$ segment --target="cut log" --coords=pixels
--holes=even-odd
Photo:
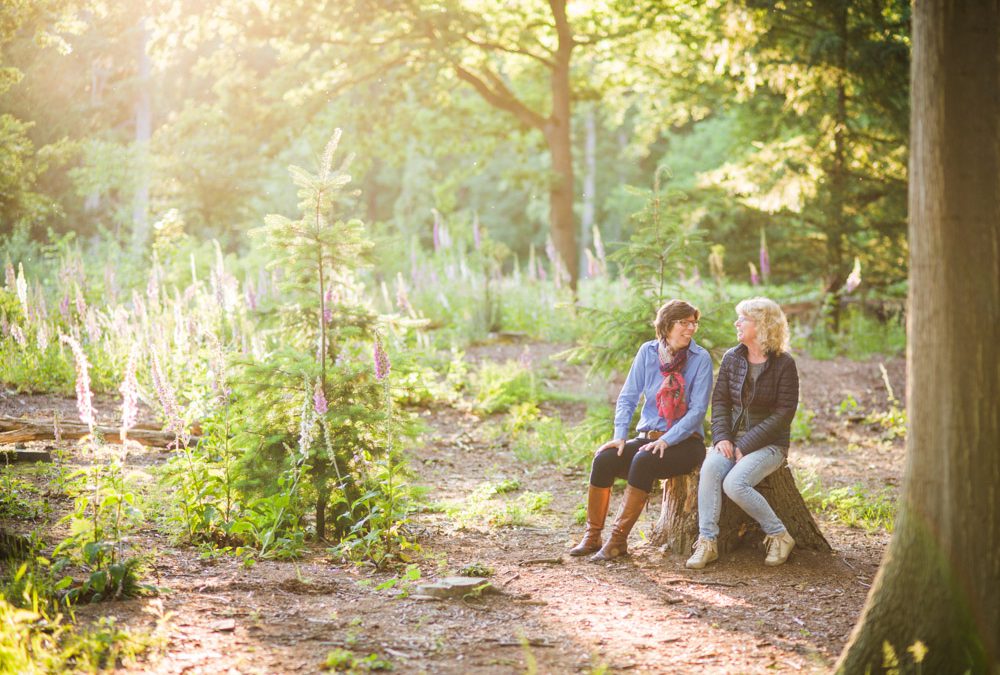
[[[0,417],[0,444],[11,444],[31,441],[55,439],[55,424],[53,420],[21,419],[9,417]],[[144,428],[133,428],[128,433],[127,438],[145,446],[164,447],[175,443],[174,435],[166,432]],[[78,422],[71,422],[59,420],[60,438],[68,440],[75,440],[87,436],[90,432],[88,426]],[[119,427],[95,426],[93,430],[101,435],[105,443],[121,443]],[[188,445],[195,444],[201,439],[197,436],[192,436],[188,438]]]
[[[32,450],[21,447],[16,447],[12,449],[4,448],[0,448],[0,464],[38,462],[52,462],[51,454],[48,449],[36,450]]]
[[[661,514],[650,533],[650,543],[680,555],[689,555],[698,537],[698,501],[697,496],[700,468],[691,473],[664,481]],[[756,488],[768,502],[796,541],[796,547],[819,551],[831,551],[831,547],[816,524],[796,486],[790,469],[785,463],[780,469],[764,479]],[[720,533],[717,541],[720,555],[733,550],[745,543],[756,545],[763,541],[764,534],[758,524],[724,494],[720,520]]]

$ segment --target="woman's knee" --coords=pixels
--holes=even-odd
[[[620,458],[613,449],[603,451],[595,456],[592,462],[591,477],[591,483],[600,487],[605,487],[612,484],[616,476],[620,471],[619,466]]]
[[[746,494],[754,488],[748,483],[745,476],[740,472],[734,471],[730,471],[725,477],[722,483],[723,490],[726,495],[735,501],[739,501]]]
[[[719,453],[711,450],[707,454],[701,466],[701,477],[707,480],[712,480],[721,483],[731,469],[732,462]]]

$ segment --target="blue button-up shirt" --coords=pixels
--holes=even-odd
[[[656,396],[663,382],[658,353],[658,341],[654,339],[641,345],[617,400],[615,419],[615,439],[627,439],[630,422],[641,396],[645,398],[637,428],[639,432],[658,430],[667,432],[660,438],[670,445],[677,444],[694,434],[703,435],[703,422],[710,401],[712,382],[712,359],[708,352],[691,340],[688,357],[682,371],[685,382],[686,413],[668,429],[666,421],[659,414],[656,403]]]

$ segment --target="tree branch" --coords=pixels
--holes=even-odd
[[[483,74],[497,88],[493,88],[478,76],[457,63],[452,64],[458,77],[472,86],[482,98],[495,107],[511,113],[529,127],[543,130],[547,120],[541,115],[530,109],[517,98],[496,75],[488,71]]]
[[[549,68],[553,68],[555,64],[549,59],[544,56],[535,53],[528,50],[510,47],[497,43],[489,41],[480,41],[466,34],[464,38],[467,42],[485,50],[499,51],[512,54],[525,56],[534,59]]]

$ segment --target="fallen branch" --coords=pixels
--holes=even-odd
[[[710,586],[734,587],[746,584],[743,582],[737,582],[733,583],[713,581],[702,581],[686,578],[674,578],[661,581],[666,584],[678,584],[683,583]]]
[[[563,564],[564,560],[560,557],[561,558],[544,558],[530,559],[518,562],[519,566],[524,566],[538,564]]]
[[[55,439],[55,420],[38,420],[0,417],[0,444],[8,444]],[[165,447],[175,443],[175,435],[166,432],[145,428],[133,428],[128,432],[127,439],[146,446]],[[60,439],[73,440],[82,438],[90,434],[90,428],[82,423],[59,420],[58,424]],[[94,431],[102,436],[105,443],[121,443],[119,427],[103,426],[95,426]],[[192,436],[188,438],[188,445],[195,444],[200,440],[200,436]]]

